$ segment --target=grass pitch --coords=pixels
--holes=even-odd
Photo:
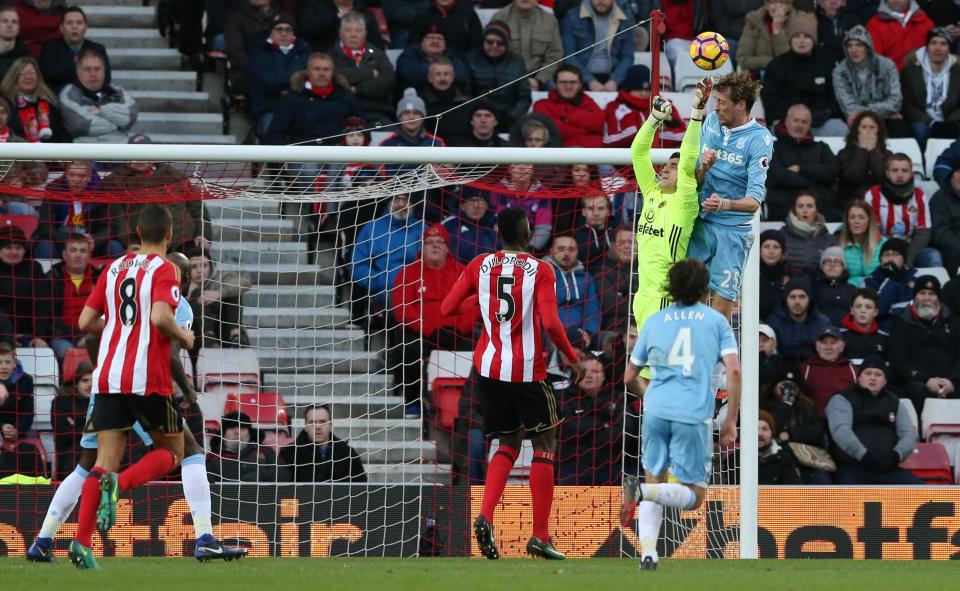
[[[315,588],[364,591],[368,590],[401,591],[513,591],[590,591],[606,589],[633,589],[649,585],[653,588],[699,591],[793,590],[890,589],[950,589],[956,582],[956,566],[950,562],[908,561],[775,560],[753,561],[725,560],[662,560],[656,572],[639,572],[636,559],[585,559],[550,562],[528,559],[483,560],[438,558],[434,559],[281,559],[249,558],[232,563],[212,562],[203,565],[192,559],[111,558],[101,560],[102,571],[78,571],[66,560],[50,565],[28,563],[22,558],[0,559],[0,579],[4,589],[95,589],[99,591],[146,591],[244,589],[295,589],[307,584]]]

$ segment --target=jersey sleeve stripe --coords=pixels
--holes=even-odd
[[[492,279],[491,277],[485,277],[480,273],[478,284],[478,298],[480,309],[485,312],[481,314],[484,325],[485,334],[490,337],[483,349],[480,361],[479,368],[481,375],[488,377],[491,373],[493,359],[495,352],[495,347],[493,341],[494,336],[492,328],[492,319],[495,312],[490,295],[490,286]],[[492,255],[488,255],[488,257],[484,258],[483,263],[487,262]],[[483,264],[479,265],[482,269]]]
[[[734,348],[728,348],[726,349],[722,349],[721,352],[721,356],[725,356],[730,354],[739,355],[738,349]]]
[[[528,260],[533,266],[534,274],[528,277],[521,269],[522,295],[524,306],[522,321],[522,335],[524,356],[523,371],[523,382],[529,382],[534,380],[534,374],[537,361],[536,356],[540,348],[537,344],[537,328],[534,308],[536,304],[536,276],[539,266],[539,262],[531,256]]]
[[[497,378],[503,381],[510,381],[512,376],[513,364],[512,322],[504,322],[498,320],[496,324],[498,332],[498,349],[499,363],[495,369]],[[514,265],[505,262],[501,266],[501,270],[498,277],[513,276]],[[508,293],[511,292],[514,286],[510,285],[504,285],[504,291]],[[499,310],[501,302],[498,296],[496,302],[497,312]],[[491,288],[495,287],[491,284]],[[497,288],[499,292],[499,286]]]

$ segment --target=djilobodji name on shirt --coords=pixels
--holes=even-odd
[[[517,266],[522,269],[525,273],[532,276],[535,272],[534,264],[528,259],[522,259],[513,254],[506,254],[501,257],[498,256],[481,264],[480,271],[483,273],[489,273],[494,267],[507,264]]]

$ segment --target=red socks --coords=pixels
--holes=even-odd
[[[78,525],[75,540],[85,546],[90,547],[92,543],[91,539],[95,526],[97,509],[100,501],[100,478],[104,471],[99,468],[95,467],[90,472],[83,484],[78,515]]]
[[[543,541],[551,540],[549,533],[549,519],[552,506],[554,486],[554,452],[535,452],[532,461],[529,481],[533,508],[533,535]]]
[[[118,484],[121,492],[137,487],[158,477],[165,475],[175,467],[176,463],[173,453],[168,450],[160,448],[150,452],[136,463],[118,475]]]
[[[501,445],[488,464],[484,491],[480,515],[484,516],[488,521],[492,522],[495,509],[500,500],[511,470],[518,456],[518,452],[508,447]]]

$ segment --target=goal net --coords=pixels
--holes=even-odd
[[[641,208],[626,150],[293,147],[115,146],[0,146],[2,271],[11,285],[1,295],[0,339],[16,348],[19,373],[33,377],[33,397],[13,392],[0,411],[6,423],[4,476],[40,477],[40,485],[0,489],[0,518],[19,533],[6,541],[7,554],[21,553],[35,535],[55,486],[78,463],[88,357],[74,319],[103,264],[137,246],[136,223],[145,203],[166,203],[176,219],[171,249],[188,255],[192,269],[184,292],[193,312],[197,346],[179,357],[199,401],[184,412],[191,432],[205,450],[217,536],[261,556],[479,556],[469,528],[479,509],[486,463],[499,443],[483,438],[479,401],[469,372],[479,327],[476,310],[443,319],[438,305],[469,259],[500,246],[493,224],[499,208],[517,206],[527,210],[534,235],[529,249],[555,264],[561,316],[573,344],[585,355],[589,378],[578,388],[571,385],[552,350],[546,356],[563,424],[558,430],[557,485],[551,527],[558,548],[573,557],[636,555],[640,549],[634,530],[621,531],[618,519],[622,473],[640,474],[641,403],[621,383],[627,356],[637,333],[629,314],[637,259],[634,217]],[[742,524],[756,524],[755,486],[744,485],[738,452],[716,451],[711,491],[701,511],[667,513],[658,549],[664,557],[739,557]],[[122,500],[117,526],[94,549],[107,555],[185,555],[193,545],[190,512],[174,473],[168,482],[147,485]],[[527,481],[532,453],[526,442],[494,520],[502,556],[520,556],[531,531],[532,512]],[[742,440],[756,442],[756,392],[746,389]],[[747,361],[755,357],[756,319],[737,315]],[[56,549],[62,555],[74,530],[75,515],[60,529]],[[132,435],[127,460],[136,460],[146,448]],[[663,162],[670,151],[654,150],[655,162]]]

